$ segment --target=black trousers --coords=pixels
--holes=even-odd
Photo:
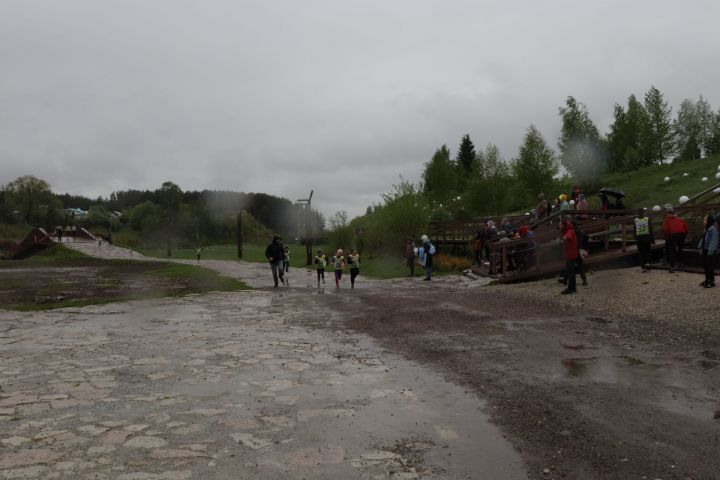
[[[570,291],[576,291],[576,260],[566,260],[565,278],[567,282],[567,289]]]
[[[650,260],[651,249],[651,245],[652,241],[650,235],[638,235],[637,238],[637,246],[639,255],[640,265],[641,267],[646,268]]]
[[[671,234],[666,239],[666,253],[668,264],[671,269],[674,269],[676,265],[679,260],[679,253],[682,251],[681,240],[684,241],[684,234]]]
[[[359,274],[359,268],[352,268],[350,269],[351,283],[351,287],[354,287],[355,280],[356,278]]]
[[[705,275],[705,279],[706,283],[715,284],[715,271],[714,273],[715,255],[709,255],[707,250],[703,250],[702,252],[703,266]]]
[[[317,274],[318,286],[320,283],[322,279],[323,284],[324,282],[324,276],[325,270],[323,269],[317,269]]]

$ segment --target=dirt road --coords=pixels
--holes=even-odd
[[[528,295],[528,286],[486,286],[454,276],[430,283],[411,280],[360,281],[358,290],[316,289],[312,272],[291,271],[289,288],[271,289],[267,266],[234,262],[202,262],[263,289],[248,292],[131,303],[31,315],[2,313],[0,327],[0,424],[3,428],[0,479],[22,469],[41,478],[120,478],[124,480],[178,478],[421,478],[720,479],[720,343],[716,328],[698,332],[691,322],[667,322],[660,310],[651,316],[624,315],[622,309],[601,308],[590,301],[604,290],[586,291],[565,303],[548,282],[538,284],[540,295]],[[694,277],[680,275],[673,281],[693,285]],[[133,255],[120,250],[110,255]]]

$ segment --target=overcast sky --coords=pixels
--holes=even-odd
[[[315,204],[325,215],[341,209],[359,215],[400,177],[418,181],[424,164],[444,142],[455,153],[461,136],[468,132],[477,146],[496,142],[507,160],[515,156],[527,125],[535,123],[554,147],[559,133],[558,108],[569,94],[586,103],[601,131],[607,131],[615,102],[623,102],[631,92],[641,97],[652,83],[661,90],[675,111],[683,98],[704,95],[716,110],[720,103],[720,1],[605,1],[301,0],[215,1],[179,0],[0,0],[0,185],[28,173],[47,180],[55,191],[97,196],[124,189],[154,189],[169,179],[184,189],[225,189],[273,193],[295,200],[315,189]]]

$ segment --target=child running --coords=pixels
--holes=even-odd
[[[318,249],[317,254],[314,261],[316,266],[317,274],[318,289],[320,286],[321,279],[323,284],[325,284],[324,274],[325,272],[325,268],[327,264],[327,257],[323,254],[321,249]]]
[[[284,265],[284,270],[285,272],[289,272],[290,260],[290,256],[289,247],[286,246],[284,249],[284,257],[283,261]]]
[[[333,258],[333,262],[335,275],[336,289],[339,289],[340,282],[342,275],[343,269],[345,265],[345,259],[343,255],[343,249],[338,249],[335,256]]]
[[[351,280],[351,288],[354,289],[355,280],[358,275],[360,271],[359,266],[359,255],[354,247],[350,253],[348,257],[347,262],[349,267]]]

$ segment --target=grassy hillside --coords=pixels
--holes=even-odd
[[[699,160],[682,162],[666,165],[647,167],[633,172],[604,175],[601,181],[602,186],[618,188],[627,195],[626,206],[631,207],[650,207],[667,203],[677,204],[680,196],[684,195],[691,197],[712,186],[720,183],[720,179],[715,178],[720,162],[720,155]],[[597,201],[597,197],[589,199],[593,206]],[[702,182],[701,177],[708,177],[708,182]],[[669,182],[664,181],[664,177],[671,177]]]

